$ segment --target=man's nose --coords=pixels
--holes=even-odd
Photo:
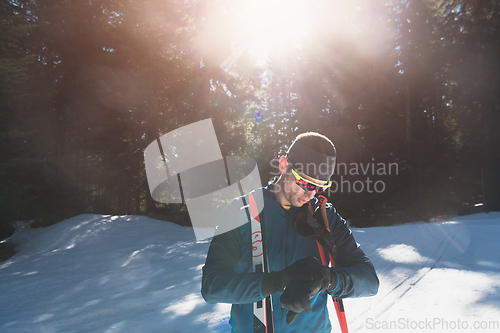
[[[306,193],[310,201],[315,195],[316,193],[316,190],[312,191],[306,191]]]

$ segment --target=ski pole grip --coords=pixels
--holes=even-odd
[[[321,212],[325,226],[328,231],[330,231],[328,224],[327,214],[326,209],[327,198],[321,195],[317,198],[319,199]]]
[[[311,208],[311,204],[312,203],[308,202],[308,210],[311,215],[313,215],[312,206]]]

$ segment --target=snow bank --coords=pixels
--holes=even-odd
[[[214,306],[205,303],[200,294],[201,270],[210,242],[196,243],[192,229],[161,221],[135,216],[80,215],[44,229],[27,229],[16,234],[8,240],[18,245],[18,253],[10,260],[0,264],[0,332],[172,332],[209,331],[217,325],[222,325],[229,312],[229,305]]]
[[[381,283],[379,293],[374,297],[362,299],[348,299],[344,301],[351,332],[500,332],[500,261],[498,239],[500,235],[500,212],[492,213],[458,217],[446,222],[434,223],[417,223],[399,226],[362,229],[353,229],[354,236],[375,265]]]
[[[0,332],[197,332],[228,332],[229,304],[212,305],[205,303],[200,294],[201,272],[210,241],[197,242],[192,228],[138,216],[80,215],[47,228],[21,230],[8,240],[18,245],[16,255],[0,265]],[[440,223],[417,223],[401,226],[353,229],[354,236],[374,263],[381,281],[380,291],[376,297],[344,300],[350,332],[498,332],[500,320],[500,263],[498,239],[500,235],[500,212],[467,216]],[[329,305],[334,331],[338,331],[333,306],[330,301]]]

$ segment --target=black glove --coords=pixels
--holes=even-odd
[[[281,292],[293,281],[300,281],[304,282],[309,281],[315,281],[321,278],[323,274],[322,271],[323,267],[315,257],[307,257],[296,261],[291,265],[280,271],[276,272],[271,272],[264,275],[262,283],[262,293],[264,297]]]
[[[297,281],[291,282],[281,296],[280,301],[283,308],[289,310],[286,320],[287,324],[291,324],[297,315],[304,310],[308,313],[312,312],[310,301],[310,299],[322,291],[334,289],[337,285],[338,280],[336,272],[326,266],[321,265],[318,261],[318,263],[321,267],[321,276],[312,281],[301,282]]]
[[[299,313],[305,310],[308,314],[312,312],[312,308],[310,303],[310,299],[319,292],[318,286],[313,282],[308,282],[302,283],[294,282],[289,285],[283,293],[280,298],[280,300],[282,307],[290,311],[288,311],[286,319],[287,324],[291,324]]]

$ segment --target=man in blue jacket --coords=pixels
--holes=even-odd
[[[331,327],[327,307],[328,293],[337,299],[375,295],[378,290],[379,282],[373,265],[357,244],[345,221],[330,204],[326,204],[327,229],[336,248],[336,267],[331,268],[317,260],[328,256],[317,243],[318,235],[308,235],[303,231],[312,227],[307,224],[303,213],[309,205],[314,212],[318,206],[318,200],[315,195],[330,187],[335,164],[336,152],[331,140],[317,133],[304,133],[297,137],[285,156],[279,157],[280,178],[267,187],[252,191],[252,195],[262,198],[264,208],[260,214],[265,230],[264,240],[267,250],[269,273],[254,273],[252,265],[252,233],[247,214],[243,208],[248,201],[248,195],[233,200],[224,213],[221,223],[239,223],[237,227],[227,232],[215,235],[211,243],[203,271],[201,296],[209,303],[232,303],[230,323],[233,332],[254,332],[253,303],[272,295],[274,332],[331,332]],[[286,317],[289,309],[299,314],[292,322]]]

